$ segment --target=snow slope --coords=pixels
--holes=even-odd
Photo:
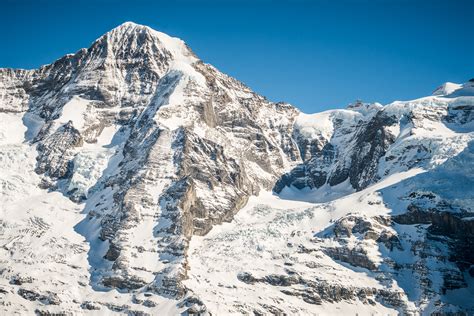
[[[395,175],[363,191],[354,193],[328,203],[312,203],[284,200],[268,191],[250,199],[248,204],[238,213],[233,222],[216,227],[205,237],[193,237],[190,248],[190,274],[186,284],[202,298],[212,313],[236,314],[257,312],[270,313],[269,306],[275,307],[282,312],[288,312],[292,314],[323,315],[349,315],[355,310],[362,314],[371,314],[396,315],[398,312],[388,308],[381,302],[364,305],[358,299],[348,300],[342,298],[316,304],[307,302],[296,295],[289,295],[283,292],[289,288],[301,289],[302,285],[245,284],[238,279],[239,273],[249,273],[257,277],[272,274],[288,276],[296,275],[323,284],[327,283],[343,287],[347,285],[380,289],[385,288],[384,283],[376,279],[374,274],[364,269],[355,269],[339,264],[321,250],[326,244],[314,237],[336,220],[350,214],[369,216],[389,214],[390,209],[379,206],[382,199],[377,191],[421,172],[415,169],[409,172]],[[402,292],[401,288],[395,284],[388,288],[396,292]],[[376,249],[373,255],[377,261],[381,255]]]

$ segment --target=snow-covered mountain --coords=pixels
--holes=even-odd
[[[23,313],[233,314],[387,314],[474,313],[474,162],[474,81],[461,85],[446,83],[428,97],[385,105],[358,102],[345,109],[307,115],[287,103],[273,103],[199,59],[183,41],[128,21],[99,38],[89,47],[36,70],[0,69],[0,310],[4,313]]]

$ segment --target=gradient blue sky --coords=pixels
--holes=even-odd
[[[33,68],[51,62],[65,54],[85,47],[102,34],[125,21],[140,23],[185,40],[200,58],[242,81],[271,100],[289,102],[307,112],[316,112],[331,108],[343,107],[356,99],[386,103],[396,100],[406,100],[429,94],[444,81],[465,82],[474,76],[474,1],[449,0],[443,1],[348,0],[342,1],[224,1],[122,1],[100,0],[92,1],[0,0],[0,67]]]

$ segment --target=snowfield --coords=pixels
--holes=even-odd
[[[0,265],[3,276],[0,280],[0,289],[12,288],[12,284],[22,288],[22,297],[12,290],[2,293],[1,309],[7,314],[28,314],[42,306],[47,306],[50,313],[67,311],[73,313],[81,313],[85,311],[75,303],[79,301],[92,302],[103,301],[118,306],[128,304],[132,299],[133,294],[120,292],[116,290],[104,291],[93,289],[89,282],[91,270],[88,260],[89,244],[83,236],[77,232],[77,225],[88,215],[83,213],[84,203],[76,204],[59,192],[40,189],[41,177],[34,172],[36,161],[36,151],[34,147],[27,144],[24,137],[27,130],[22,121],[22,116],[18,114],[0,113],[1,121],[9,124],[0,125],[0,183],[1,187],[0,220]],[[142,298],[156,301],[156,312],[172,315],[179,314],[180,309],[176,307],[176,301],[157,296]],[[88,182],[94,181],[97,176],[93,173],[98,161],[94,158],[94,167],[80,166],[90,173],[82,174],[80,169],[74,173],[75,177],[82,177]],[[29,299],[33,293],[42,295],[40,303]],[[94,149],[98,152],[110,137],[102,142],[98,142]],[[143,307],[141,310],[149,312],[151,308]],[[103,314],[103,311],[95,314]],[[140,306],[135,309],[140,310]]]
[[[262,192],[259,196],[251,198],[247,205],[238,214],[232,223],[226,223],[216,227],[205,237],[193,237],[190,247],[190,274],[186,284],[207,302],[211,312],[218,314],[240,314],[244,312],[250,313],[253,306],[261,306],[267,302],[277,302],[277,306],[284,312],[320,315],[351,315],[355,309],[362,314],[396,315],[398,313],[380,304],[370,306],[353,302],[324,303],[316,306],[296,298],[289,297],[281,292],[284,286],[258,285],[245,285],[237,279],[238,273],[246,272],[254,275],[283,274],[291,273],[320,281],[326,281],[343,286],[349,284],[380,288],[385,286],[374,278],[374,274],[362,269],[354,269],[335,262],[319,249],[325,244],[315,237],[336,220],[348,214],[357,214],[371,216],[388,214],[392,210],[379,206],[382,199],[378,191],[411,176],[418,174],[421,170],[414,170],[410,172],[398,174],[387,179],[370,188],[327,203],[309,203],[282,199],[271,192]],[[382,255],[376,249],[372,255],[377,262]],[[311,253],[302,253],[300,249],[311,249]],[[400,290],[396,283],[392,287]]]

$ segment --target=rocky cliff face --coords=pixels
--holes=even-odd
[[[213,284],[208,278],[198,285],[194,283],[213,271],[193,273],[193,266],[200,267],[195,259],[189,260],[190,240],[212,239],[211,247],[199,250],[194,244],[191,252],[218,266],[222,253],[232,259],[231,288],[246,291],[263,287],[278,289],[279,295],[263,299],[260,305],[225,292],[213,293],[229,306],[228,312],[313,313],[311,306],[351,301],[367,310],[384,306],[406,312],[433,300],[434,295],[411,297],[405,288],[390,286],[383,282],[346,287],[329,277],[316,280],[314,273],[329,263],[317,261],[323,257],[350,265],[377,272],[381,265],[372,255],[378,245],[383,245],[391,252],[405,248],[398,225],[431,225],[426,234],[446,237],[448,250],[438,255],[457,263],[449,269],[447,285],[434,292],[444,297],[447,290],[469,288],[469,281],[463,273],[471,270],[469,217],[471,200],[441,197],[443,205],[457,205],[463,200],[463,212],[455,214],[440,206],[428,207],[417,203],[417,192],[392,193],[413,203],[395,216],[348,215],[345,208],[331,228],[319,227],[327,233],[313,236],[305,243],[300,239],[307,231],[297,225],[309,218],[325,223],[314,214],[317,208],[307,203],[305,212],[293,214],[291,210],[300,202],[277,202],[287,207],[288,214],[270,220],[268,228],[273,237],[282,236],[284,226],[296,228],[292,240],[279,248],[275,246],[266,258],[287,268],[264,274],[237,266],[254,258],[248,253],[241,253],[240,236],[213,236],[213,227],[232,220],[249,201],[272,190],[287,198],[326,202],[356,191],[365,192],[388,177],[412,170],[438,170],[448,162],[455,165],[448,170],[460,169],[453,157],[464,154],[472,137],[472,83],[438,90],[433,97],[387,105],[356,103],[347,109],[307,115],[288,104],[270,102],[241,83],[203,62],[180,40],[133,23],[125,23],[97,39],[91,46],[36,70],[0,69],[0,113],[1,209],[0,292],[3,310],[50,312],[100,310],[130,313],[206,313],[206,306],[214,306],[202,284]],[[298,257],[311,272],[301,269],[291,261]],[[281,295],[295,304],[292,310],[282,302]],[[254,223],[250,222],[239,228],[252,232]],[[348,242],[354,236],[371,242]],[[395,279],[401,275],[393,272],[384,277]],[[356,275],[338,267],[339,274]],[[225,250],[210,254],[222,244]],[[274,205],[262,213],[273,214]],[[274,242],[265,234],[263,241]]]
[[[472,121],[472,99],[468,97],[457,98],[453,95],[436,98],[430,97],[408,102],[398,102],[382,107],[378,104],[365,104],[359,103],[349,106],[347,110],[334,110],[316,114],[311,116],[301,115],[297,118],[294,133],[303,161],[278,181],[274,189],[279,194],[287,187],[317,189],[324,186],[335,187],[346,182],[348,188],[359,191],[388,175],[414,168],[428,168],[438,165],[451,156],[446,150],[458,152],[465,147],[470,137],[458,131],[456,126],[462,126]],[[467,83],[462,90],[472,89],[472,83]]]
[[[44,187],[61,192],[75,202],[81,203],[87,216],[77,227],[77,231],[92,243],[103,243],[103,248],[90,250],[93,286],[131,290],[147,287],[158,293],[180,297],[186,293],[180,282],[186,275],[186,251],[189,239],[193,234],[204,235],[216,224],[232,220],[233,216],[246,202],[249,196],[257,194],[262,189],[270,189],[283,170],[299,158],[297,148],[290,136],[297,110],[288,104],[275,104],[256,94],[242,84],[199,60],[182,41],[133,23],[125,23],[96,40],[90,47],[34,71],[2,69],[2,112],[21,113],[27,118],[28,140],[37,151],[35,171],[44,178],[40,181]],[[139,257],[150,258],[143,262]]]

